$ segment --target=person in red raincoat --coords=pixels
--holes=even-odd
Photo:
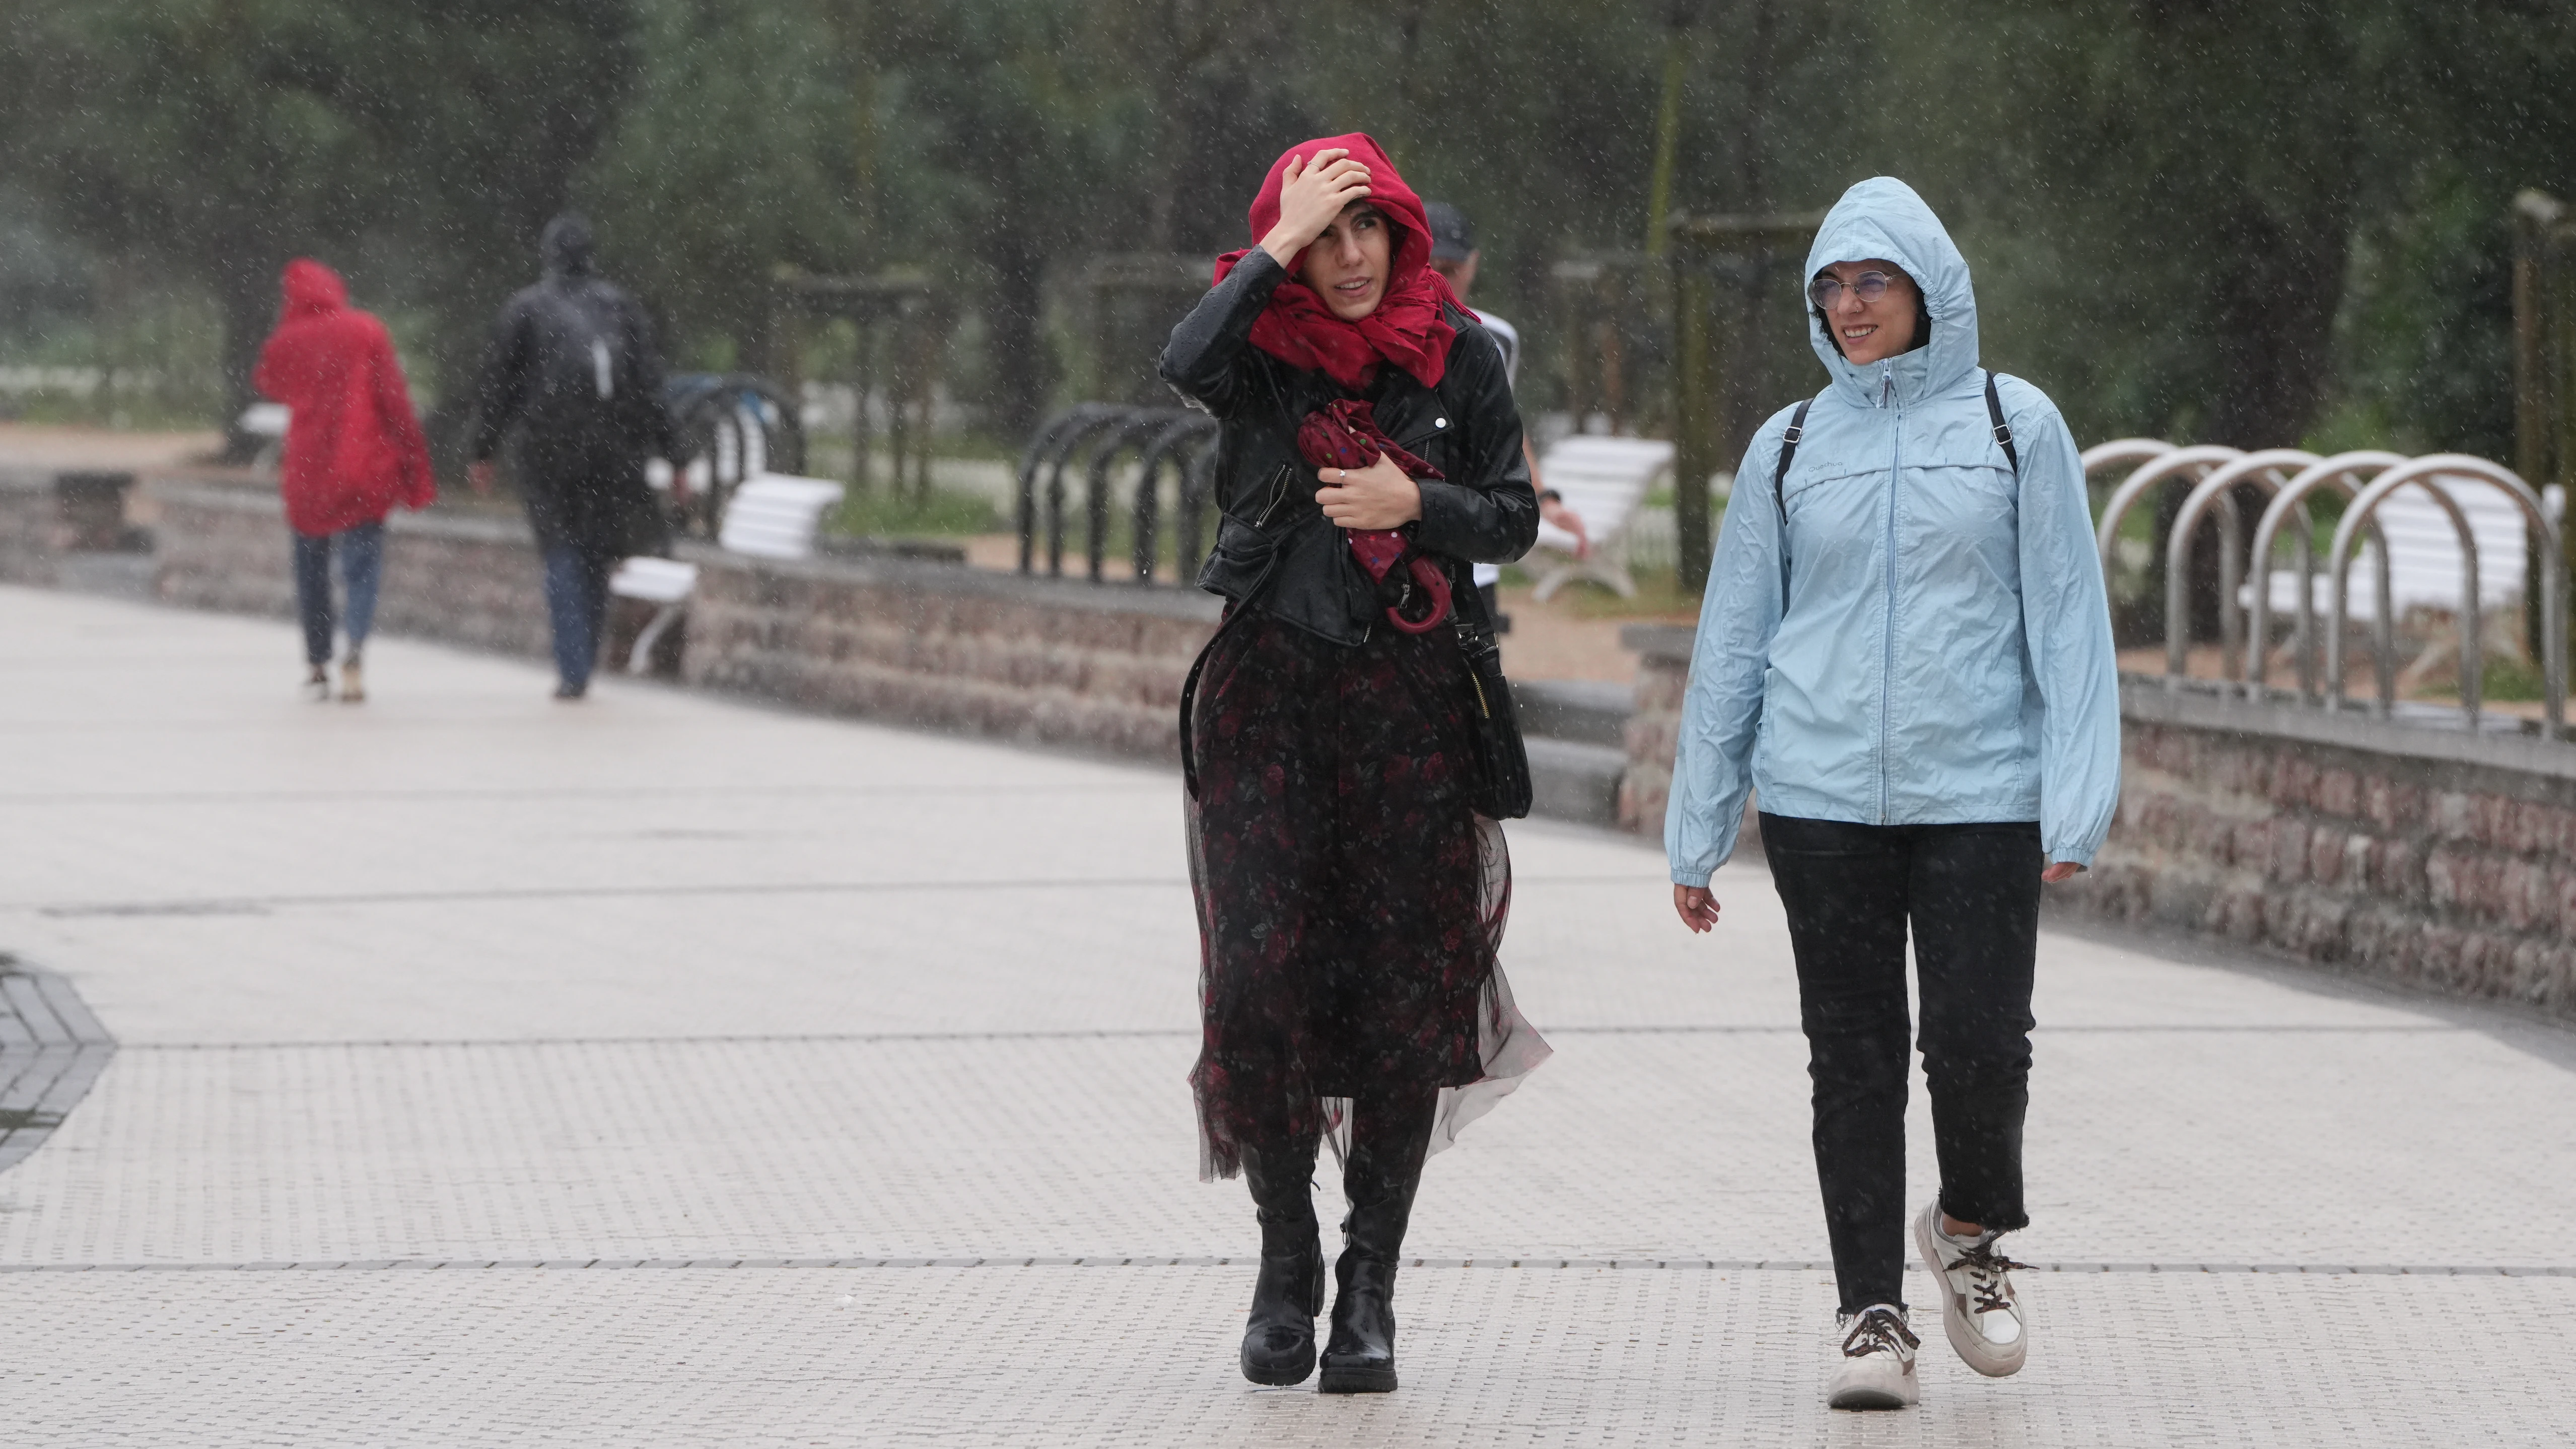
[[[280,465],[280,483],[293,540],[294,577],[310,672],[306,687],[315,699],[330,698],[328,666],[335,627],[329,565],[336,544],[346,599],[347,650],[341,665],[340,699],[363,700],[362,648],[372,623],[381,572],[383,521],[393,506],[423,509],[437,496],[427,449],[390,336],[376,316],[348,305],[345,283],[333,270],[311,259],[296,259],[282,271],[282,320],[265,345],[252,379],[259,392],[291,409]]]

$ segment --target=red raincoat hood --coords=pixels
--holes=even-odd
[[[348,293],[343,279],[328,266],[308,258],[299,258],[289,262],[283,270],[281,284],[287,318],[315,316],[347,307]]]
[[[1465,311],[1443,277],[1429,267],[1431,236],[1424,205],[1373,138],[1362,132],[1310,140],[1282,153],[1270,168],[1247,216],[1255,245],[1279,223],[1285,171],[1291,159],[1341,147],[1370,171],[1370,201],[1396,228],[1386,289],[1378,310],[1354,323],[1337,318],[1319,295],[1297,278],[1304,254],[1291,259],[1291,279],[1281,283],[1251,333],[1252,344],[1294,366],[1323,371],[1347,388],[1364,388],[1379,362],[1394,362],[1427,388],[1438,386],[1455,333],[1444,312],[1449,306]],[[1220,282],[1248,250],[1219,257],[1214,274]]]
[[[378,318],[348,305],[346,286],[333,270],[309,258],[288,263],[281,278],[284,315],[264,347],[252,380],[261,393],[291,408],[279,466],[288,524],[299,534],[316,538],[382,519],[392,506],[427,507],[436,492],[426,448],[392,342]]]

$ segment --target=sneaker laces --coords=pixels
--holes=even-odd
[[[1972,1312],[2008,1312],[2011,1305],[2005,1296],[2008,1286],[2006,1275],[2013,1269],[2028,1269],[2030,1265],[2012,1260],[1997,1249],[1998,1236],[1988,1235],[1946,1263],[1946,1271],[1966,1270],[1970,1276],[1969,1294]]]
[[[1848,1357],[1860,1357],[1882,1352],[1902,1355],[1920,1346],[1919,1338],[1893,1309],[1873,1306],[1856,1316],[1844,1339],[1843,1352]]]

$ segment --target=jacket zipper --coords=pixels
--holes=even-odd
[[[1269,519],[1286,497],[1286,481],[1291,472],[1291,465],[1282,464],[1273,474],[1269,484],[1270,496],[1262,511],[1254,521],[1253,526],[1257,529],[1266,524]]]
[[[1880,788],[1879,825],[1890,824],[1889,756],[1892,738],[1891,725],[1894,640],[1897,624],[1897,492],[1901,475],[1903,408],[1894,400],[1892,367],[1883,373],[1882,399],[1891,416],[1891,465],[1886,514],[1885,571],[1886,608],[1883,631],[1882,689],[1878,767]]]

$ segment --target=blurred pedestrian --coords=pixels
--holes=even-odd
[[[1443,201],[1427,201],[1424,206],[1432,237],[1431,263],[1463,303],[1471,294],[1480,270],[1481,250],[1475,243],[1472,226],[1462,209]],[[1546,486],[1526,432],[1523,439],[1524,458],[1544,521],[1571,534],[1576,540],[1578,558],[1588,551],[1588,539],[1582,518],[1563,502],[1562,495]],[[1506,382],[1515,387],[1523,343],[1515,326],[1489,309],[1479,308],[1476,315],[1503,350]],[[1501,612],[1498,591],[1502,565],[1479,561],[1472,566],[1472,577],[1496,623],[1497,632],[1509,632],[1509,616]]]
[[[288,262],[281,276],[281,322],[266,342],[252,377],[256,390],[290,409],[278,476],[293,540],[293,575],[308,664],[307,693],[318,701],[332,697],[328,667],[335,635],[330,563],[336,551],[346,598],[339,699],[357,703],[365,698],[363,648],[372,626],[381,577],[384,519],[394,506],[425,509],[437,496],[429,458],[401,366],[387,331],[376,316],[349,306],[344,280],[321,262],[301,258]]]
[[[1371,138],[1354,134],[1304,143],[1275,162],[1249,212],[1254,247],[1218,259],[1215,287],[1175,329],[1160,364],[1166,382],[1218,419],[1219,538],[1199,584],[1230,599],[1226,620],[1201,657],[1182,716],[1194,883],[1202,930],[1203,1048],[1194,1072],[1205,1178],[1243,1173],[1262,1229],[1262,1260],[1239,1362],[1253,1383],[1298,1384],[1314,1371],[1324,1263],[1311,1190],[1320,1137],[1334,1141],[1349,1205],[1319,1388],[1328,1393],[1387,1392],[1397,1387],[1391,1290],[1423,1159],[1544,1059],[1546,1048],[1515,1010],[1495,956],[1508,900],[1509,863],[1500,825],[1479,813],[1479,700],[1448,606],[1480,616],[1463,564],[1517,558],[1535,533],[1536,511],[1500,346],[1427,265],[1432,240],[1421,204]]]
[[[609,577],[624,557],[667,550],[667,527],[645,477],[648,459],[670,457],[673,427],[662,396],[663,374],[649,316],[626,292],[595,274],[591,228],[580,216],[565,213],[546,226],[541,242],[544,279],[510,297],[496,320],[479,383],[469,477],[478,494],[492,490],[495,455],[515,427],[511,462],[540,551],[561,701],[583,698],[601,646]]]
[[[1915,1404],[1914,1335],[1903,1298],[1905,1117],[1910,1068],[1906,951],[1911,930],[1940,1192],[1911,1221],[1954,1350],[1981,1375],[2011,1375],[2026,1361],[2028,1325],[1998,1237],[2027,1225],[2021,1161],[2040,889],[2087,867],[2118,803],[2120,742],[2113,644],[2078,449],[2058,412],[2036,386],[1981,370],[1970,269],[1929,207],[1903,182],[1881,177],[1852,186],[1826,217],[1808,258],[1811,343],[1832,379],[1824,393],[1768,419],[1746,453],[1707,582],[1665,828],[1676,912],[1695,933],[1716,925],[1710,874],[1732,854],[1749,789],[1759,795],[1761,844],[1788,917],[1811,1061],[1814,1145],[1840,1295],[1832,1407],[1893,1408]]]

